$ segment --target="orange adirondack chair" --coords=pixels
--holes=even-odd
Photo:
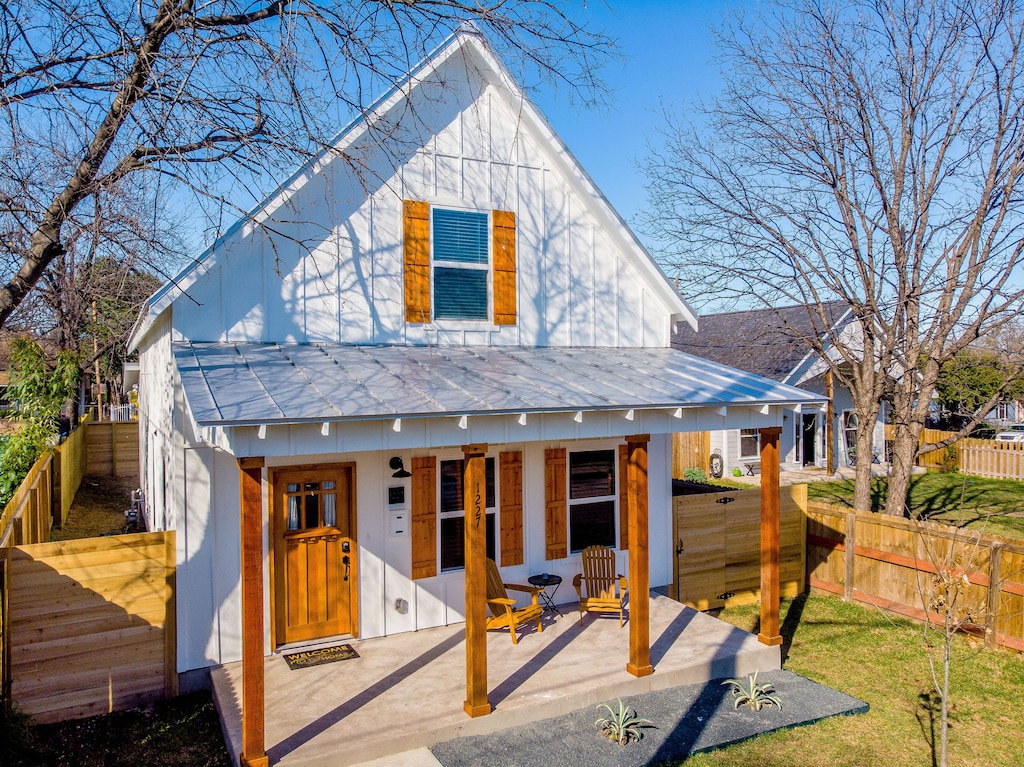
[[[623,621],[628,584],[627,577],[616,573],[615,550],[601,546],[589,546],[582,551],[583,573],[574,576],[573,584],[579,597],[580,621],[582,626],[584,613],[589,611],[608,612],[618,612],[621,629]]]
[[[535,619],[538,632],[543,632],[541,617],[543,609],[538,600],[538,594],[542,589],[537,587],[503,583],[498,567],[492,559],[487,558],[487,602],[491,615],[486,622],[486,629],[509,627],[513,646],[518,643],[516,626]],[[516,607],[516,600],[508,598],[507,589],[532,594],[532,603],[525,607]]]

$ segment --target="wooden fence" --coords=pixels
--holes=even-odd
[[[677,496],[674,500],[675,590],[678,600],[700,610],[753,603],[760,599],[760,489],[752,489],[709,494]],[[807,503],[807,485],[794,485],[781,488],[780,531],[780,587],[782,596],[795,596],[805,589],[805,510]]]
[[[86,474],[124,477],[139,477],[140,469],[139,442],[139,422],[108,422],[90,423],[86,436],[85,450],[88,457],[86,469]]]
[[[672,452],[673,460],[672,476],[677,479],[682,479],[686,470],[690,468],[700,468],[706,475],[709,470],[710,446],[710,433],[706,432],[677,432],[672,435]]]
[[[973,621],[966,628],[985,637],[986,643],[1024,651],[1024,547],[1018,542],[938,524],[860,512],[811,503],[807,511],[807,569],[809,586],[916,619],[941,622],[940,616],[928,610],[933,575],[948,562],[967,576],[969,583],[961,603],[971,608]]]
[[[9,654],[11,699],[36,722],[45,723],[121,710],[176,694],[175,639],[175,551],[173,531],[85,539],[15,547],[9,551],[3,586],[8,604],[1,617],[6,634],[3,651]]]
[[[86,471],[87,461],[86,446],[87,432],[90,427],[91,415],[86,415],[76,429],[70,433],[63,443],[55,449],[56,457],[55,501],[53,511],[53,524],[61,527],[67,520],[68,514]]]
[[[992,440],[965,439],[958,446],[958,457],[960,472],[986,478],[1024,480],[1024,443],[999,442]]]
[[[48,452],[36,461],[0,515],[0,549],[11,546],[49,541],[52,521],[52,493],[54,481],[55,461],[53,452]]]

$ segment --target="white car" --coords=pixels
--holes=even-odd
[[[995,441],[1006,442],[1024,442],[1024,424],[1015,424],[1004,431],[997,433],[995,437]]]

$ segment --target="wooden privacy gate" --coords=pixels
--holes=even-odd
[[[173,531],[84,539],[16,547],[7,551],[7,566],[3,583],[6,609],[2,617],[4,651],[8,656],[12,700],[39,724],[121,710],[177,693],[175,638],[175,541]]]
[[[678,600],[699,610],[754,603],[760,600],[760,489],[732,490],[708,494],[676,496],[674,500],[675,587]],[[779,571],[780,592],[782,596],[795,596],[803,591],[805,582],[805,542],[807,485],[781,487]]]

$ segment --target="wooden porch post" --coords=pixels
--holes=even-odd
[[[649,434],[626,436],[627,448],[627,514],[629,554],[628,573],[630,593],[629,612],[629,631],[630,637],[629,660],[626,670],[638,678],[654,673],[650,660],[649,629],[649,613],[648,486],[648,452]]]
[[[492,710],[487,697],[486,627],[486,467],[485,460],[486,444],[463,445],[464,460],[463,473],[464,508],[465,512],[464,527],[466,622],[467,697],[463,708],[471,718],[489,714]]]
[[[833,475],[836,471],[834,438],[835,426],[834,397],[834,388],[832,371],[828,370],[825,375],[826,391],[827,400],[825,424],[826,456],[826,469],[829,476]]]
[[[761,500],[760,542],[761,570],[760,631],[758,638],[762,643],[772,646],[781,644],[779,611],[780,607],[779,562],[780,530],[779,439],[781,427],[760,428]]]
[[[242,653],[242,744],[240,760],[241,767],[266,767],[269,763],[265,748],[264,649],[263,513],[262,482],[263,457],[237,458],[240,475]]]

